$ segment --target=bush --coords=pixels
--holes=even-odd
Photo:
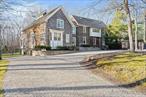
[[[81,44],[80,47],[92,47],[88,44]]]
[[[76,48],[73,46],[57,46],[56,49],[59,50],[74,50]]]
[[[47,50],[51,50],[51,47],[50,46],[46,46],[38,45],[40,46],[35,46],[35,50],[40,50],[44,49]]]
[[[51,47],[50,46],[46,46],[46,50],[51,50]]]

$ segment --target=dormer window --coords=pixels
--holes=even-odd
[[[64,20],[60,19],[57,19],[57,28],[65,29],[64,28]]]

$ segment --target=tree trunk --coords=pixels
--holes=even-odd
[[[2,28],[0,24],[0,60],[2,60],[2,38],[1,34]]]
[[[2,60],[2,54],[1,45],[0,48],[0,60]]]
[[[128,33],[129,41],[129,45],[130,49],[129,47],[130,51],[132,51],[133,53],[134,49],[133,41],[132,30],[132,23],[131,14],[129,9],[128,0],[124,0],[125,10],[128,17]]]
[[[138,46],[137,39],[138,26],[137,21],[137,11],[135,9],[135,50],[139,49],[136,47]]]

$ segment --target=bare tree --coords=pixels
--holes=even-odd
[[[126,13],[128,17],[127,20],[128,18],[128,31],[129,41],[130,51],[134,51],[133,37],[132,32],[132,23],[131,14],[129,6],[129,1],[128,0],[124,0],[124,8]]]
[[[16,48],[16,46],[20,48],[20,38],[23,27],[24,29],[25,24],[31,23],[30,22],[30,20],[34,21],[34,17],[37,14],[38,11],[36,12],[33,11],[35,10],[31,10],[29,9],[39,9],[41,8],[37,6],[33,7],[35,6],[30,6],[24,5],[22,4],[26,4],[21,2],[26,2],[28,1],[27,0],[21,0],[18,2],[11,1],[7,0],[0,0],[0,22],[1,20],[0,29],[0,61],[2,58],[2,48],[5,45],[9,46],[13,49],[10,49],[14,51],[12,51],[13,53]],[[30,15],[33,15],[33,16],[32,16],[28,16],[32,18],[30,19],[29,17],[29,19],[23,16],[24,14],[28,13],[26,14],[31,13],[33,13],[33,14]],[[20,6],[24,8],[25,9],[18,9],[13,6]],[[34,16],[34,14],[34,13],[36,14]],[[4,36],[4,38],[1,37]],[[31,1],[28,0],[29,2]]]
[[[136,30],[138,29],[135,29],[135,33],[133,33],[132,25],[134,20],[135,22],[135,27],[137,27],[137,21],[138,21],[137,19],[138,15],[136,15],[137,10],[140,10],[141,13],[139,14],[142,14],[144,8],[146,8],[145,4],[146,2],[146,0],[106,0],[106,4],[107,2],[106,7],[105,5],[103,9],[102,7],[102,9],[98,7],[99,1],[101,0],[97,0],[97,3],[95,3],[91,6],[89,7],[93,9],[93,8],[95,9],[94,13],[96,14],[97,12],[104,13],[108,13],[113,14],[111,13],[115,12],[115,10],[119,9],[123,11],[124,11],[124,12],[127,16],[126,23],[127,21],[128,29],[129,45],[130,48],[129,49],[130,51],[134,51],[135,49],[137,45],[137,32]],[[135,37],[135,48],[134,47],[134,35]]]

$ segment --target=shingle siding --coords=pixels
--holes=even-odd
[[[83,37],[86,37],[86,44],[90,44],[90,34],[89,36],[90,32],[90,27],[86,27],[86,33],[83,33],[83,26],[78,26],[77,29],[77,46],[81,46],[79,45],[83,44]]]
[[[48,29],[53,29],[57,30],[64,31],[63,38],[63,45],[66,46],[71,44],[71,40],[72,34],[71,35],[72,31],[72,27],[68,20],[67,19],[64,14],[60,9],[58,12],[51,17],[48,21],[47,25]],[[61,19],[64,20],[64,29],[57,28],[56,24],[57,26],[57,19]],[[66,43],[66,34],[70,34],[70,43]],[[50,36],[50,33],[49,34]]]
[[[94,46],[93,45],[93,40],[91,36],[90,35],[90,29],[93,28],[97,28],[102,29],[101,33],[105,32],[106,26],[102,21],[95,20],[82,17],[76,16],[72,16],[75,18],[76,22],[74,21],[71,22],[65,15],[63,11],[64,11],[63,9],[58,7],[59,8],[56,8],[50,12],[46,13],[45,15],[41,17],[37,20],[34,21],[30,26],[23,30],[25,33],[29,29],[33,30],[28,32],[34,32],[34,27],[38,35],[37,36],[41,35],[42,32],[46,32],[46,38],[45,36],[46,42],[45,46],[46,45],[50,45],[50,41],[52,37],[51,33],[49,32],[52,30],[60,31],[59,34],[62,30],[63,34],[63,46],[68,46],[72,45],[74,38],[72,37],[76,37],[76,46],[79,47],[82,43],[83,45],[83,37],[86,37],[86,44]],[[64,20],[64,29],[58,28],[57,27],[57,19],[61,19]],[[104,40],[104,36],[102,35],[102,37],[97,37],[97,41],[99,41],[97,45],[97,46],[101,48],[102,42]],[[70,36],[69,40],[70,39],[68,43],[66,43],[66,34],[69,34]],[[76,34],[73,34],[72,31],[72,27],[73,27],[76,26]],[[40,37],[37,37],[37,45],[40,45]],[[83,33],[83,26],[85,27],[86,25],[86,33]],[[28,34],[28,39],[30,38]],[[62,45],[62,41],[60,44]],[[49,18],[48,20],[46,19]],[[29,43],[29,40],[28,41]]]

